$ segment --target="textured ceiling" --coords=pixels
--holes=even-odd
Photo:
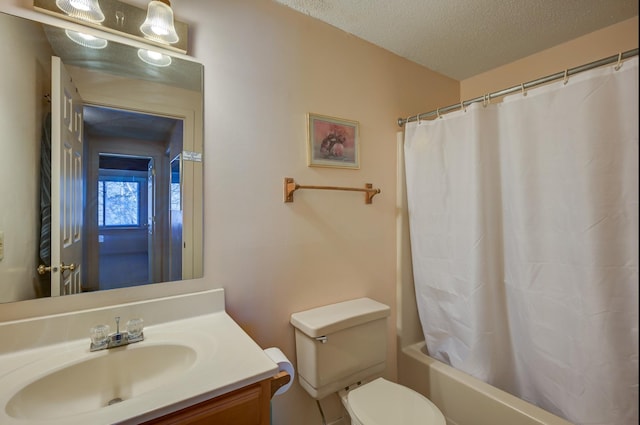
[[[110,108],[85,105],[83,112],[85,129],[86,133],[91,135],[104,137],[134,139],[142,141],[164,142],[170,139],[173,129],[182,124],[179,120],[160,116]]]
[[[300,12],[320,20],[408,59],[454,79],[462,80],[529,55],[638,15],[638,0],[274,0]]]

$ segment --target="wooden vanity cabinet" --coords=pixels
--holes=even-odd
[[[268,379],[239,389],[231,392],[180,410],[159,418],[143,423],[150,425],[179,425],[270,425],[270,379]]]
[[[284,372],[270,378],[205,401],[144,423],[144,425],[270,425],[270,401],[276,390],[290,380],[290,376]]]

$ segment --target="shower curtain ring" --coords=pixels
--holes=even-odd
[[[622,64],[622,52],[620,52],[618,56],[618,58],[617,65],[613,68],[617,71],[621,68]]]
[[[566,68],[564,72],[563,85],[566,85],[568,82],[568,71]]]
[[[417,114],[416,116],[417,124],[420,125],[421,123],[420,118],[420,114]]]
[[[442,118],[439,111],[439,108],[436,109],[437,117],[438,118]]]
[[[524,83],[521,83],[521,88],[522,94],[523,96],[527,96],[527,93],[524,86]]]
[[[490,94],[485,94],[483,97],[483,107],[487,107],[489,105],[490,101]]]
[[[466,112],[466,108],[465,107],[464,102],[463,100],[460,104],[460,108],[462,112],[463,111]]]

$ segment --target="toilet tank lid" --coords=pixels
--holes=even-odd
[[[310,337],[316,337],[323,336],[354,326],[378,319],[386,318],[390,313],[390,307],[386,305],[369,298],[361,298],[319,307],[304,311],[293,313],[289,322],[295,327]]]

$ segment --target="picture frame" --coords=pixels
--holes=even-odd
[[[322,115],[311,113],[307,113],[307,141],[308,167],[324,167],[354,169],[360,169],[360,162],[359,151],[360,147],[359,132],[359,123],[356,121]]]

